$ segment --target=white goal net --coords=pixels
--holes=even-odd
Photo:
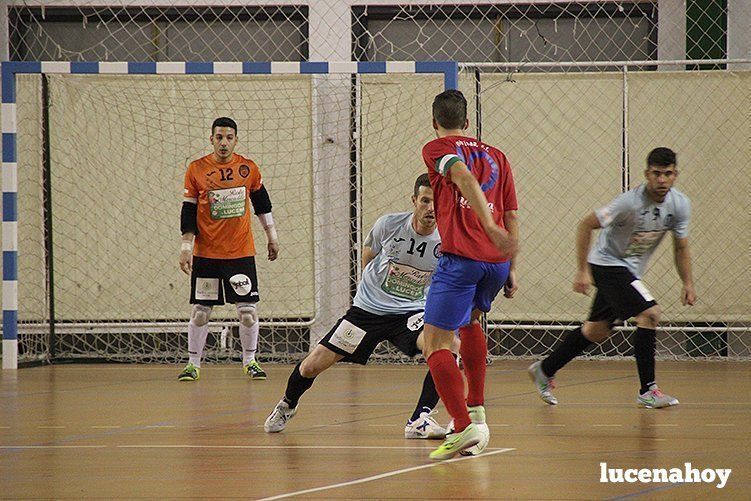
[[[19,312],[22,358],[53,356],[59,358],[104,357],[117,360],[176,361],[185,355],[189,281],[178,269],[179,214],[184,173],[189,161],[209,152],[210,124],[216,116],[231,116],[238,122],[239,151],[258,162],[271,197],[282,248],[279,260],[269,263],[262,252],[256,257],[261,292],[262,356],[285,360],[306,353],[324,295],[348,296],[358,270],[353,265],[365,228],[386,211],[408,210],[415,177],[421,172],[418,154],[421,144],[430,139],[430,99],[444,88],[442,75],[92,75],[46,74],[19,76],[18,94],[19,222]],[[239,352],[234,309],[216,309],[207,353],[208,359],[228,359]],[[315,113],[325,86],[325,103],[344,103],[345,109]],[[262,229],[254,227],[258,249],[266,248]],[[321,130],[341,130],[339,137],[320,134]],[[326,116],[339,121],[324,124]]]

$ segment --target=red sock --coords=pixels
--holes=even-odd
[[[464,394],[463,379],[461,373],[458,368],[454,357],[450,351],[446,349],[434,351],[427,360],[437,391],[447,410],[454,420],[454,425],[456,432],[461,432],[471,423],[465,403]]]
[[[484,405],[484,389],[486,370],[487,342],[485,335],[479,323],[472,323],[459,329],[461,343],[460,352],[468,386],[467,406],[471,406]]]

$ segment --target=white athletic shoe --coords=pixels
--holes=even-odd
[[[558,401],[551,391],[555,386],[553,378],[547,377],[543,372],[541,366],[541,362],[537,361],[528,367],[528,373],[530,378],[535,385],[539,396],[544,402],[550,405],[557,405]]]
[[[657,385],[650,386],[650,390],[643,394],[640,394],[637,398],[637,403],[641,406],[647,408],[661,408],[679,405],[678,399],[662,392]]]
[[[413,421],[408,421],[405,427],[404,433],[406,439],[444,439],[446,435],[446,429],[440,426],[431,415],[438,413],[436,409],[428,412],[422,412],[419,418]]]
[[[275,407],[264,423],[264,431],[268,433],[277,433],[284,430],[288,421],[297,413],[297,407],[291,409],[285,400],[283,398]]]
[[[477,425],[477,428],[482,437],[479,443],[467,449],[461,451],[460,454],[466,456],[472,456],[481,454],[485,450],[488,445],[490,437],[489,427],[486,423],[485,414],[485,410],[483,406],[468,407],[469,416],[473,423]]]

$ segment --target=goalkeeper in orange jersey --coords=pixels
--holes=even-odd
[[[272,207],[269,196],[263,184],[259,168],[253,161],[233,152],[237,144],[237,124],[231,118],[221,117],[213,121],[210,139],[214,152],[190,163],[185,176],[185,186],[181,217],[182,241],[179,262],[181,270],[191,276],[191,316],[188,328],[188,342],[189,362],[178,376],[179,381],[194,381],[199,379],[201,359],[208,332],[208,323],[213,306],[228,302],[236,305],[239,321],[239,334],[243,350],[243,371],[252,379],[266,379],[266,374],[255,359],[258,342],[259,326],[256,305],[259,299],[255,262],[255,247],[250,225],[250,203],[265,230],[267,239],[268,259],[273,262],[278,256],[279,245],[271,211]]]

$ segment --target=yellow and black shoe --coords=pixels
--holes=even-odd
[[[253,380],[264,380],[267,378],[267,374],[263,370],[257,361],[253,360],[248,364],[243,367],[243,372],[249,376]]]
[[[182,371],[178,376],[178,381],[195,381],[199,380],[200,374],[200,368],[196,367],[190,362]]]

